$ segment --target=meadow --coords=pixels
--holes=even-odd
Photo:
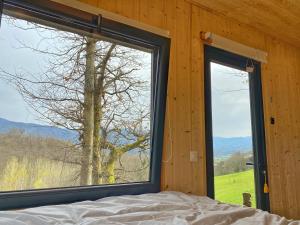
[[[251,169],[246,171],[228,174],[226,175],[215,176],[215,199],[220,201],[223,202],[235,204],[240,204],[240,206],[243,202],[243,200],[242,193],[247,192],[251,194],[252,206],[252,207],[256,207],[255,195],[254,172],[254,171],[255,170]]]

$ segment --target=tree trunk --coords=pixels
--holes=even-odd
[[[93,151],[92,166],[93,164],[92,174],[93,184],[102,184],[103,182],[102,174],[103,174],[101,162],[101,140],[100,131],[102,116],[102,106],[103,108],[101,101],[103,96],[104,90],[104,83],[105,71],[113,50],[114,49],[116,45],[112,44],[108,50],[105,56],[101,62],[100,63],[98,68],[100,69],[99,74],[99,75],[95,73],[95,80],[94,103],[94,136]]]
[[[96,41],[88,37],[86,47],[86,67],[85,74],[84,95],[84,99],[83,122],[83,134],[82,153],[81,162],[80,181],[80,185],[90,185],[92,180],[91,179],[91,170],[92,166],[91,161],[91,156],[93,148],[93,143],[94,121],[94,88],[95,66],[95,61]]]
[[[95,86],[94,105],[94,132],[93,151],[93,155],[92,162],[93,168],[92,173],[93,185],[102,184],[102,179],[101,160],[100,141],[101,141],[100,136],[100,128],[102,116],[101,100],[102,90],[102,86],[97,80],[95,80],[96,84]]]

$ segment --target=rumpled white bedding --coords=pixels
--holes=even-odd
[[[109,225],[114,224],[118,225],[122,224],[139,225],[185,225],[189,224],[198,225],[210,225],[214,224],[219,225],[235,224],[244,225],[300,225],[300,221],[288,221],[287,219],[255,209],[234,205],[222,204],[206,197],[201,197],[175,192],[162,192],[155,194],[146,194],[135,196],[124,196],[104,198],[96,201],[87,201],[65,205],[47,206],[17,211],[4,211],[0,212],[0,225],[72,225],[76,224],[81,225]]]

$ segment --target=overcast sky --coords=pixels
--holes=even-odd
[[[24,32],[19,29],[7,24],[7,20],[4,18],[1,25],[0,34],[0,69],[14,73],[14,72],[19,70],[26,69],[33,71],[35,70],[38,71],[39,65],[42,59],[30,51],[23,49],[18,49],[18,45],[17,40],[21,39],[25,41],[26,43],[31,44],[38,41],[38,37],[33,33],[31,36],[29,32]],[[36,117],[30,110],[20,95],[10,84],[6,82],[2,79],[0,79],[0,117],[3,118],[14,121],[23,122],[28,122],[37,123]]]
[[[211,63],[211,70],[212,100],[212,104],[213,132],[214,136],[228,137],[232,137],[251,136],[250,102],[249,91],[248,74],[245,72],[214,63]]]
[[[212,96],[213,118],[213,130],[214,136],[229,137],[251,136],[250,114],[249,95],[247,77],[247,73],[216,64],[212,63],[211,67],[212,75]],[[40,38],[35,31],[22,31],[9,24],[8,26],[4,19],[0,31],[0,68],[12,72],[20,70],[27,70],[31,72],[38,72],[43,70],[43,64],[48,60],[41,55],[25,49],[20,49],[17,40],[21,40],[25,42],[29,45],[35,46],[39,44]],[[31,123],[42,123],[26,104],[18,92],[14,87],[0,79],[0,117],[8,120]]]

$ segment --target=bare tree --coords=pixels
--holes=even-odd
[[[116,164],[121,165],[119,169],[125,170],[118,161],[126,153],[132,150],[136,150],[142,154],[149,152],[150,108],[150,81],[140,79],[137,72],[146,67],[142,59],[144,53],[138,50],[129,48],[93,37],[84,36],[66,31],[62,31],[33,23],[21,26],[13,22],[14,26],[24,30],[32,30],[40,35],[41,42],[36,46],[31,46],[19,40],[20,47],[31,50],[45,59],[46,70],[41,73],[35,71],[30,73],[22,71],[12,73],[0,68],[0,78],[8,80],[16,87],[28,105],[39,115],[41,119],[57,126],[78,132],[78,139],[74,144],[74,151],[81,151],[81,169],[79,175],[81,185],[91,184],[116,183]]]

